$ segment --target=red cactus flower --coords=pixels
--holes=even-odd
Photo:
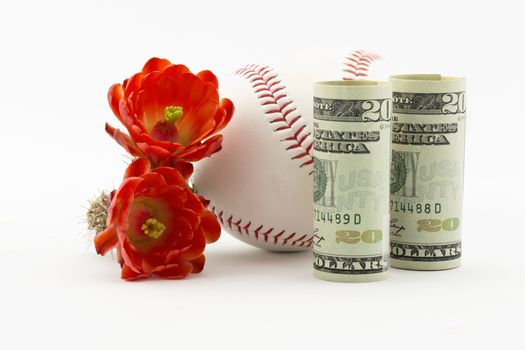
[[[113,197],[109,210],[106,229],[95,236],[95,246],[98,253],[103,255],[116,247],[122,268],[121,278],[131,280],[153,276],[172,279],[183,278],[190,274],[202,271],[205,260],[203,253],[206,243],[216,242],[220,235],[220,226],[213,214],[205,208],[204,201],[189,190],[184,176],[189,176],[189,172],[183,175],[176,169],[169,167],[161,167],[151,170],[151,162],[141,157],[128,166],[124,181]]]
[[[225,98],[219,101],[218,88],[218,81],[214,74],[207,70],[193,75],[185,65],[175,65],[166,59],[152,58],[144,66],[142,71],[132,76],[121,84],[115,84],[109,89],[108,96],[109,103],[114,113],[128,131],[128,135],[106,123],[106,132],[112,137],[133,156],[146,157],[156,166],[163,165],[164,160],[171,159],[187,161],[197,161],[221,149],[222,135],[216,133],[225,127],[232,117],[234,107],[231,101]]]

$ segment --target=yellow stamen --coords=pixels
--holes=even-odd
[[[154,218],[150,218],[145,221],[141,227],[141,228],[146,235],[152,238],[156,239],[160,237],[164,232],[166,228],[164,224]]]
[[[183,115],[183,108],[180,106],[166,106],[164,112],[164,117],[167,122],[172,123],[173,123],[180,119]]]

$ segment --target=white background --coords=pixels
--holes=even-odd
[[[480,346],[523,349],[525,325],[524,218],[524,87],[523,12],[515,1],[388,1],[249,2],[153,1],[90,2],[50,1],[3,1],[0,5],[0,146],[1,152],[0,195],[0,349],[41,348],[99,349],[104,348],[236,348],[261,349],[330,347],[339,348],[454,348]],[[468,91],[468,117],[464,214],[464,265],[456,270],[428,273],[393,270],[389,281],[367,284],[336,284],[313,279],[310,253],[280,254],[266,252],[247,246],[224,233],[219,242],[207,247],[207,264],[203,273],[181,281],[150,280],[132,284],[119,280],[119,266],[113,258],[96,256],[82,223],[86,202],[100,190],[118,186],[126,161],[125,153],[102,131],[105,120],[118,125],[106,102],[107,87],[139,70],[150,56],[161,56],[187,65],[195,72],[208,67],[221,77],[240,65],[323,45],[344,45],[376,51],[388,58],[395,72],[438,72],[467,76]]]

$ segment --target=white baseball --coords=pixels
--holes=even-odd
[[[286,63],[272,66],[251,64],[239,69],[231,77],[220,81],[221,96],[230,98],[235,106],[235,113],[230,123],[223,132],[223,150],[198,163],[193,180],[196,190],[210,200],[210,207],[226,230],[235,237],[253,246],[275,251],[294,251],[309,248],[312,244],[312,135],[313,83],[322,80],[358,79],[366,77],[385,80],[387,76],[383,61],[376,55],[361,51],[334,50],[330,52],[323,50],[322,57],[308,52],[302,52],[290,57]]]

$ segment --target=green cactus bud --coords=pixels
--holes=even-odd
[[[88,230],[96,234],[103,231],[107,228],[106,224],[110,202],[110,194],[104,191],[102,191],[100,195],[94,199],[89,201],[89,207],[86,215],[87,221]]]

